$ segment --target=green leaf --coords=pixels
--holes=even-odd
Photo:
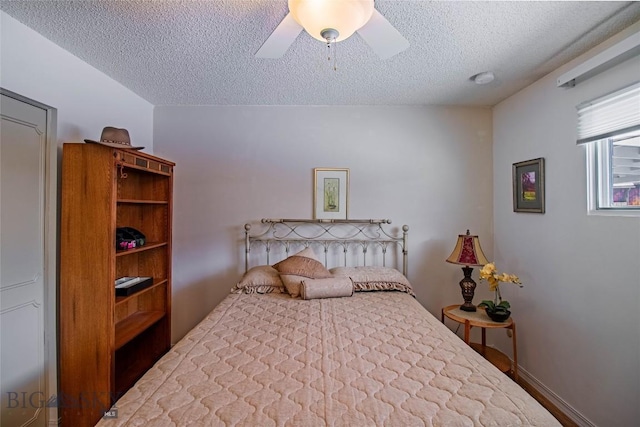
[[[509,302],[507,301],[502,301],[497,305],[503,307],[506,309],[509,309],[511,307]]]
[[[495,309],[495,305],[493,301],[489,300],[483,300],[479,305],[478,303],[478,307],[483,307],[490,310],[494,310]]]

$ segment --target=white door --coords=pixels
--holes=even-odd
[[[45,322],[47,318],[45,285],[48,281],[45,266],[46,236],[47,170],[47,110],[26,103],[3,94],[0,106],[0,339],[0,378],[2,398],[0,426],[44,426],[46,422],[46,404],[49,397],[47,379],[47,363],[45,339]]]

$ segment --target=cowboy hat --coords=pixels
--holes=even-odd
[[[95,143],[117,148],[122,148],[136,150],[140,150],[145,147],[132,147],[128,131],[125,129],[121,129],[113,127],[104,127],[99,141],[85,139],[85,143]]]

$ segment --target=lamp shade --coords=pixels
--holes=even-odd
[[[457,264],[468,266],[482,266],[489,263],[481,248],[478,236],[470,234],[468,229],[466,235],[459,235],[456,245],[452,253],[446,260],[447,262]]]
[[[326,29],[333,29],[338,30],[339,34],[335,41],[341,41],[349,37],[368,22],[372,15],[374,8],[374,0],[288,0],[289,10],[296,22],[302,26],[311,36],[321,41],[327,41],[322,37],[321,32]]]

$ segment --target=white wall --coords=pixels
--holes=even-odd
[[[152,152],[153,132],[153,106],[123,86],[6,14],[0,11],[0,87],[57,109],[57,126],[58,164],[61,156],[62,142],[82,142],[85,138],[98,139],[104,126],[128,128],[133,144],[145,146],[145,152]],[[47,365],[48,391],[49,395],[57,393],[56,354],[56,301],[51,299],[46,302]],[[51,425],[56,423],[57,414],[55,408],[49,408],[48,418]],[[49,283],[46,295],[56,296],[56,283]],[[52,207],[56,216],[57,204],[55,200]],[[51,259],[56,260],[55,248]],[[58,174],[58,198],[60,196]],[[59,164],[57,170],[61,171]]]
[[[146,147],[144,152],[152,152],[153,136],[153,105],[112,79],[22,24],[4,12],[0,12],[0,83],[1,87],[58,109],[57,135],[59,143],[68,142],[81,142],[85,139],[99,139],[102,129],[106,126],[113,126],[128,129],[133,145]]]
[[[640,78],[640,57],[630,60],[571,89],[557,88],[555,83],[558,76],[621,37],[619,36],[554,72],[498,105],[494,110],[494,199],[495,255],[499,270],[521,275],[525,288],[502,286],[504,296],[512,302],[514,316],[518,325],[518,354],[521,367],[581,414],[581,423],[608,427],[637,425],[640,418],[640,218],[591,216],[587,215],[586,188],[586,147],[576,146],[576,105],[626,86]],[[546,214],[513,213],[511,163],[544,156],[546,163]],[[509,344],[503,340],[499,346],[509,352]],[[639,30],[637,25],[624,33]]]
[[[487,109],[399,107],[155,107],[154,144],[156,154],[175,161],[173,265],[173,341],[178,340],[228,294],[243,272],[243,224],[263,218],[312,218],[313,167],[350,167],[350,218],[389,218],[397,230],[404,224],[409,224],[409,278],[416,288],[418,299],[433,313],[438,313],[442,305],[462,301],[458,282],[462,277],[461,268],[444,261],[453,249],[457,236],[468,228],[478,233],[490,256],[492,244],[492,145],[491,111]]]

